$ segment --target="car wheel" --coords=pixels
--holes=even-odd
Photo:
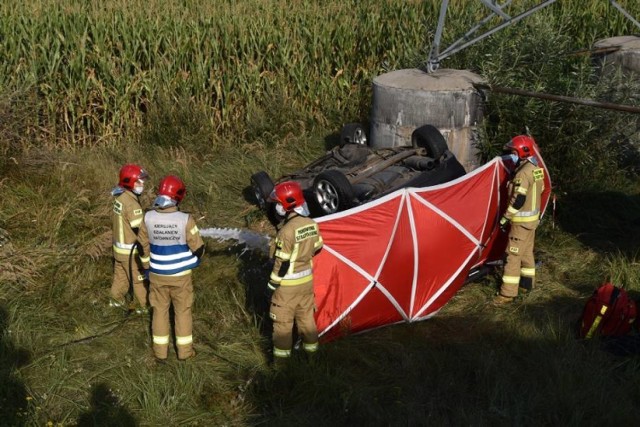
[[[256,173],[251,176],[251,185],[254,191],[255,198],[260,209],[266,210],[267,202],[272,191],[273,191],[274,185],[273,181],[267,173],[262,171]]]
[[[445,139],[441,132],[435,127],[431,125],[423,125],[413,131],[411,138],[413,148],[425,148],[429,157],[438,160],[448,149],[448,147]]]
[[[340,142],[340,146],[350,143],[352,143],[366,146],[368,143],[367,139],[366,134],[363,127],[358,123],[349,123],[344,126],[341,132]]]
[[[337,170],[327,170],[322,172],[314,179],[313,188],[313,194],[322,214],[330,214],[350,208],[353,204],[354,193],[351,184],[343,173]]]

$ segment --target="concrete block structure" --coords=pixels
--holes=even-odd
[[[481,77],[467,70],[439,69],[431,74],[418,69],[402,69],[383,74],[374,79],[369,143],[373,148],[411,145],[411,133],[418,127],[425,124],[430,124],[438,128],[446,138],[449,147],[468,172],[480,165],[475,146],[477,139],[477,127],[484,117],[485,95],[473,85],[486,83]]]

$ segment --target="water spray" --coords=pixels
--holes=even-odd
[[[243,252],[250,250],[259,251],[266,255],[269,255],[269,243],[271,238],[267,235],[244,229],[232,228],[215,228],[200,229],[200,233],[202,237],[207,237],[215,239],[220,242],[232,240],[236,242],[235,245],[245,245]]]

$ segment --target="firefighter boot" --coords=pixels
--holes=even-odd
[[[190,354],[190,355],[187,356],[183,358],[178,358],[178,360],[182,362],[189,361],[193,360],[196,356],[196,354],[195,350],[192,350]]]
[[[502,306],[513,302],[515,299],[514,297],[510,297],[504,296],[500,294],[497,294],[494,298],[492,302],[493,306]]]

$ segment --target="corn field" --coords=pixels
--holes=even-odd
[[[291,0],[205,1],[117,0],[103,1],[65,0],[4,1],[0,5],[0,94],[27,93],[37,106],[28,123],[30,139],[58,146],[90,146],[130,136],[145,119],[145,114],[160,94],[176,102],[190,102],[205,110],[217,132],[231,134],[240,130],[253,108],[272,109],[284,101],[314,121],[363,116],[370,98],[369,86],[374,76],[386,71],[419,66],[426,60],[436,26],[440,5],[439,0],[354,0],[319,2]],[[542,14],[559,23],[558,28],[574,36],[577,46],[586,48],[597,38],[630,30],[628,21],[605,0],[561,0]],[[455,0],[450,3],[444,42],[455,38],[489,12],[479,1]],[[468,52],[451,60],[446,67],[476,68],[480,57]],[[515,1],[510,13],[516,14],[536,1]],[[632,0],[619,2],[638,16],[640,6]],[[607,17],[607,26],[599,24],[600,17]]]

